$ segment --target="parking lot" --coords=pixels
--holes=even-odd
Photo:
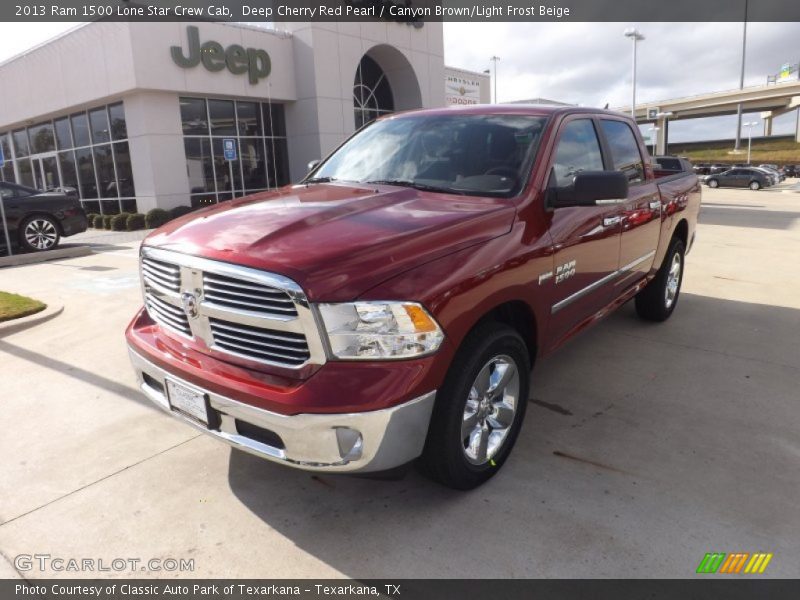
[[[136,389],[123,337],[124,327],[140,305],[136,240],[106,243],[92,256],[0,270],[0,288],[64,305],[64,312],[48,322],[0,338],[0,577],[89,576],[93,573],[15,569],[15,557],[25,554],[110,561],[116,558],[194,559],[194,572],[114,571],[100,575],[227,577],[691,577],[706,552],[773,552],[766,577],[797,577],[800,560],[800,434],[800,351],[800,192],[704,189],[704,205],[677,312],[660,326],[638,320],[630,304],[535,367],[528,417],[514,453],[500,475],[469,494],[439,487],[413,472],[398,481],[315,475],[278,466],[230,449],[152,408]]]

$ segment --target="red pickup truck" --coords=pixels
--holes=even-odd
[[[656,322],[669,318],[678,300],[686,253],[691,248],[700,204],[700,186],[693,172],[667,173],[657,180],[636,124],[621,114],[592,109],[531,106],[479,106],[418,111],[383,117],[361,129],[312,170],[302,183],[220,204],[175,220],[149,235],[141,247],[141,279],[145,305],[126,330],[131,358],[143,392],[161,408],[235,447],[293,467],[332,472],[381,472],[416,460],[429,476],[453,488],[471,489],[494,475],[508,458],[524,419],[534,362],[633,297],[639,316]]]

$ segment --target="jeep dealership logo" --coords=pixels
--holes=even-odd
[[[195,26],[187,26],[188,48],[186,54],[180,46],[171,46],[171,55],[174,62],[182,68],[192,68],[201,63],[208,71],[217,72],[226,68],[233,74],[242,74],[247,73],[250,84],[257,84],[259,79],[267,77],[271,71],[271,62],[268,54],[264,49],[246,48],[235,43],[225,48],[217,41],[208,41],[200,44],[199,29]]]

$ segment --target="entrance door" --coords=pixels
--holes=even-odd
[[[54,152],[47,154],[41,154],[31,157],[34,182],[34,187],[43,191],[51,190],[62,186],[57,156]]]

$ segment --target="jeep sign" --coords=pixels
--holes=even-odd
[[[179,46],[171,46],[171,55],[174,62],[182,68],[191,68],[196,66],[201,62],[208,71],[217,72],[227,68],[233,74],[241,74],[248,73],[249,83],[254,84],[258,83],[259,79],[267,77],[271,70],[271,62],[268,54],[264,49],[246,48],[234,43],[225,49],[217,41],[207,41],[200,45],[199,31],[196,26],[187,26],[188,48],[188,54],[184,54],[183,49]]]

